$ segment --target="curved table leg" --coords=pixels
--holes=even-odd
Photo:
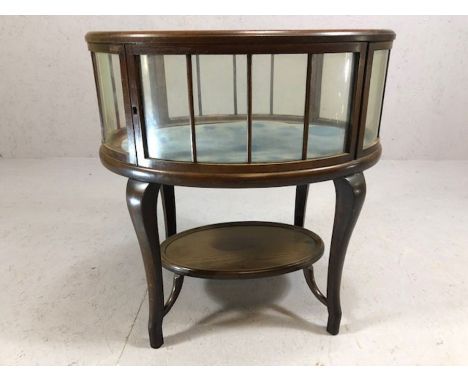
[[[176,210],[175,199],[174,186],[170,185],[162,185],[161,193],[162,205],[164,214],[166,234],[166,238],[176,234]]]
[[[340,302],[340,289],[343,265],[350,238],[364,202],[366,191],[366,185],[364,176],[361,172],[350,176],[334,180],[336,195],[336,202],[334,223],[330,251],[327,285],[327,306],[329,315],[327,327],[327,331],[332,334],[338,334],[342,314]]]
[[[183,283],[184,279],[184,276],[176,274],[174,274],[173,280],[173,284],[171,292],[169,297],[166,302],[164,306],[164,317],[170,311],[178,297],[182,288]]]
[[[162,323],[164,314],[164,299],[159,237],[157,219],[157,198],[160,188],[159,184],[147,183],[129,179],[126,192],[128,209],[134,226],[140,247],[144,263],[148,288],[149,308],[149,318],[148,327],[151,347],[155,348],[159,348],[163,343]]]
[[[304,185],[298,185],[296,188],[295,206],[294,219],[294,226],[304,227],[305,213],[307,202],[309,187],[309,183]]]
[[[305,214],[307,203],[309,188],[309,183],[304,185],[298,185],[296,189],[295,208],[294,225],[304,227]],[[319,289],[315,281],[314,275],[313,266],[309,266],[311,267],[303,269],[304,276],[308,285],[310,289],[317,299],[325,305],[327,305],[326,298]]]
[[[170,185],[162,185],[161,193],[162,205],[164,214],[166,234],[166,238],[176,234],[176,208],[175,199],[174,186]],[[176,274],[174,274],[173,281],[173,285],[169,296],[165,304],[164,309],[164,315],[166,315],[171,309],[178,297],[180,293],[184,280],[184,276]]]
[[[316,298],[326,306],[327,306],[327,300],[318,287],[315,281],[313,266],[311,266],[308,268],[303,269],[304,276],[309,287]]]

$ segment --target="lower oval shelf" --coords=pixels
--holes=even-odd
[[[231,222],[204,226],[185,231],[170,237],[161,244],[161,254],[163,266],[167,269],[177,274],[205,278],[250,278],[271,276],[289,272],[308,267],[322,257],[324,245],[320,237],[307,229],[286,224],[254,221],[255,222]]]

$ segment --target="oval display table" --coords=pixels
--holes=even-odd
[[[248,278],[269,276],[301,270],[313,294],[327,307],[329,315],[327,329],[332,334],[338,334],[341,319],[340,294],[341,277],[347,246],[364,201],[366,189],[363,171],[376,163],[381,155],[380,123],[389,56],[395,34],[389,30],[299,31],[165,31],[143,32],[90,32],[86,36],[93,63],[102,128],[101,162],[110,170],[128,178],[127,203],[143,256],[148,286],[149,306],[149,334],[151,347],[158,348],[163,344],[162,323],[180,293],[185,276],[208,278]],[[226,223],[204,226],[177,233],[174,186],[232,188],[275,187],[296,185],[294,225],[255,221]],[[321,292],[315,282],[312,265],[324,254],[324,244],[319,236],[303,227],[309,183],[333,180],[336,192],[335,218],[330,249],[326,294]],[[158,194],[162,197],[167,240],[160,243],[156,215]],[[173,287],[165,302],[162,279],[162,266],[174,273]]]

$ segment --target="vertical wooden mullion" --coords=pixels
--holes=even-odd
[[[357,146],[360,139],[359,135],[361,112],[362,109],[363,87],[365,87],[365,75],[367,56],[367,45],[363,45],[359,53],[359,59],[357,65],[355,64],[354,82],[355,86],[355,90],[353,91],[352,102],[352,107],[350,113],[348,127],[348,150],[355,158],[360,149]]]
[[[233,86],[234,106],[234,114],[236,115],[238,114],[237,95],[237,70],[236,59],[236,55],[233,55]]]
[[[248,125],[247,134],[247,145],[248,159],[248,163],[252,163],[252,55],[248,53],[247,58],[247,115],[247,121]]]
[[[304,113],[303,139],[302,156],[303,160],[307,159],[308,144],[309,130],[309,123],[310,101],[311,75],[312,63],[312,54],[309,53],[307,57],[306,88],[305,98]]]
[[[199,113],[198,112],[199,116],[203,116],[202,101],[201,83],[200,68],[200,59],[198,54],[194,57],[196,57],[196,64],[197,84],[197,97]]]
[[[273,110],[274,90],[274,54],[271,54],[270,67],[270,112],[271,116],[273,114]]]
[[[192,161],[197,162],[196,138],[195,123],[194,107],[193,94],[193,87],[192,64],[192,57],[189,53],[186,56],[187,75],[188,95],[189,111],[190,115],[191,137],[191,143]]]
[[[354,144],[355,158],[361,157],[363,150],[363,144],[367,111],[371,70],[373,61],[373,48],[371,44],[366,44],[365,48],[361,50],[360,55],[359,72],[358,76],[356,97],[361,101],[359,105],[354,105],[356,106],[354,119],[353,117],[351,121],[357,125],[351,125],[351,129],[357,132]],[[362,70],[362,76],[360,73]]]
[[[312,58],[311,81],[310,94],[310,109],[309,114],[311,122],[316,121],[320,119],[321,88],[322,83],[323,61],[324,57],[323,52],[319,54],[313,54]]]
[[[137,162],[137,149],[135,141],[135,132],[133,120],[133,115],[131,102],[130,81],[129,72],[127,62],[127,52],[124,46],[119,55],[121,74],[123,95],[125,118],[126,123],[129,153],[129,158],[130,162],[136,164]]]
[[[125,47],[129,89],[128,91],[130,96],[130,111],[133,125],[137,158],[136,159],[138,165],[145,165],[148,153],[147,153],[145,129],[143,116],[144,114],[144,109],[142,105],[141,94],[141,78],[139,68],[139,56],[134,54],[133,53],[132,48],[126,45]]]

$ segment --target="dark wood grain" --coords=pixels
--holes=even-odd
[[[252,163],[252,55],[248,53],[247,58],[247,159],[248,163]]]
[[[366,185],[364,176],[361,172],[347,177],[335,179],[334,182],[336,193],[336,202],[334,223],[331,243],[328,269],[327,290],[327,306],[329,315],[327,327],[327,331],[332,334],[338,334],[342,314],[340,298],[340,291],[342,272],[347,249],[353,230],[358,218],[365,199],[366,191]]]
[[[149,333],[151,347],[155,348],[159,348],[163,343],[162,323],[164,314],[164,298],[159,237],[156,212],[157,210],[157,198],[160,186],[155,184],[141,182],[129,179],[127,185],[127,205],[139,243],[145,269],[148,289],[149,313],[148,329]]]
[[[313,160],[275,164],[216,165],[193,163],[179,163],[175,167],[168,160],[159,168],[149,168],[131,165],[115,158],[106,146],[101,146],[99,153],[102,164],[111,171],[124,176],[146,182],[195,187],[232,188],[267,187],[276,187],[319,182],[353,174],[357,171],[363,171],[374,165],[379,160],[381,153],[381,147],[378,143],[374,150],[366,155],[355,160],[350,159],[348,154],[341,155],[338,162],[335,158],[331,163],[327,159],[321,160]]]
[[[302,156],[303,160],[307,159],[308,142],[309,134],[309,124],[310,118],[309,114],[310,110],[310,100],[311,102],[310,95],[311,82],[312,60],[312,54],[308,54],[307,57],[306,81],[305,92],[304,118],[303,123],[303,133]]]
[[[287,42],[294,43],[311,43],[341,41],[349,42],[384,41],[390,41],[395,39],[395,33],[390,30],[381,30],[363,29],[349,30],[331,29],[329,30],[219,30],[196,30],[174,31],[110,31],[88,32],[85,37],[87,42],[99,44],[106,43],[126,43],[139,44],[143,43],[176,44],[223,44],[234,43],[247,44],[260,42],[266,44],[275,44]]]
[[[316,283],[314,273],[313,266],[308,267],[303,269],[303,271],[305,279],[307,283],[307,284],[314,295],[320,302],[326,306],[327,306],[327,299],[320,290],[317,284]]]
[[[183,285],[184,277],[184,276],[176,274],[174,274],[173,279],[173,285],[169,296],[164,306],[164,316],[169,313],[176,301],[181,291]]]
[[[186,57],[187,82],[188,90],[188,99],[189,111],[190,115],[191,141],[192,161],[197,163],[196,133],[195,125],[196,123],[195,119],[194,106],[193,83],[192,66],[192,56],[188,54]]]
[[[248,44],[241,44],[240,42],[228,44],[209,42],[202,44],[189,43],[181,44],[175,44],[171,43],[167,44],[159,43],[126,44],[132,54],[138,55],[145,54],[182,54],[186,55],[209,54],[269,54],[323,53],[359,52],[361,45],[367,45],[367,42],[343,42],[339,40],[332,42],[312,43],[292,43],[291,40],[273,44],[267,43],[262,43],[258,38],[255,42]]]
[[[307,203],[309,188],[309,184],[303,184],[296,187],[295,205],[294,218],[294,226],[304,227],[305,215]]]
[[[201,116],[203,115],[203,104],[202,99],[201,70],[200,61],[200,57],[198,54],[195,56],[196,60],[196,74],[197,92],[198,112],[199,110],[198,115]],[[192,82],[193,84],[193,79]]]
[[[89,32],[86,37],[95,62],[94,52],[119,54],[127,127],[109,136],[109,141],[102,144],[99,152],[102,163],[111,171],[129,178],[127,186],[127,204],[143,257],[148,288],[149,310],[148,326],[151,346],[157,348],[163,344],[162,324],[164,315],[171,309],[180,293],[185,275],[208,278],[246,278],[270,276],[302,269],[311,291],[328,309],[327,331],[332,334],[338,334],[342,314],[340,296],[341,281],[346,251],[365,198],[366,186],[362,172],[379,161],[382,149],[379,140],[366,149],[362,148],[365,125],[373,51],[377,49],[391,49],[395,34],[387,30],[330,30],[326,31],[166,31],[144,32]],[[294,225],[262,222],[242,222],[218,224],[196,228],[177,234],[174,185],[184,186],[230,188],[296,186]],[[183,123],[190,124],[192,153],[192,161],[168,161],[149,157],[142,94],[140,54],[159,54],[158,69],[151,73],[160,86],[166,86],[163,54],[186,55],[187,93],[179,96],[188,101],[189,116],[169,117],[166,88],[161,88],[158,95],[162,109],[158,123],[167,128]],[[199,54],[233,54],[233,115],[200,115],[195,122],[192,55],[196,56],[197,80],[200,81]],[[326,297],[316,284],[312,266],[322,255],[324,247],[321,238],[304,227],[309,184],[333,179],[336,192],[336,205],[329,260]],[[195,124],[245,120],[247,117],[247,163],[197,163],[196,133]],[[304,123],[302,151],[297,154],[303,159],[286,162],[252,163],[252,120]],[[354,55],[355,63],[352,75],[351,102],[348,120],[332,122],[320,116],[323,58],[326,53],[350,53]],[[274,114],[274,93],[281,90],[274,88],[274,54],[307,53],[306,95],[303,116]],[[344,153],[320,158],[307,158],[309,122],[327,125],[333,123],[336,128],[347,129]],[[265,114],[254,114],[252,108],[252,54],[271,54],[269,109]],[[237,79],[236,54],[247,55],[247,94],[241,94],[247,101],[247,115],[237,113]],[[157,196],[161,192],[167,239],[160,245],[157,220]],[[162,266],[175,273],[171,292],[165,305],[162,278]],[[129,141],[129,154],[117,149],[127,137]],[[201,86],[199,81],[199,109],[202,114]]]
[[[320,258],[324,249],[322,240],[315,234],[305,229],[285,224],[261,222],[234,222],[205,226],[185,231],[166,240],[161,245],[163,266],[174,273],[205,278],[250,278],[271,276],[294,271],[309,266]]]
[[[166,239],[175,234],[177,230],[176,225],[176,210],[175,195],[174,186],[168,185],[162,185],[161,192],[162,205],[164,214],[166,234]]]
[[[236,55],[232,55],[233,71],[233,88],[234,116],[238,115],[238,103],[237,99],[238,95],[237,86],[237,62]]]

